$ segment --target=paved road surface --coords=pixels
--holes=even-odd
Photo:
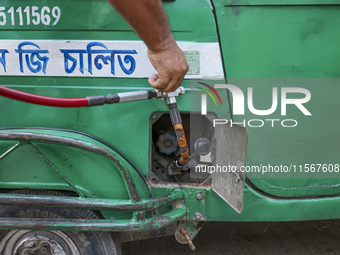
[[[216,222],[206,223],[202,230],[194,240],[197,250],[196,252],[192,252],[187,245],[182,245],[177,243],[173,236],[139,241],[123,244],[123,255],[217,255],[340,255],[340,220],[330,220],[328,221],[286,222],[281,223],[277,222],[265,223],[236,223]]]

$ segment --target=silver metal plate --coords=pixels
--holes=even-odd
[[[200,70],[200,66],[199,57],[200,59],[199,52],[197,51],[184,51],[185,56],[189,66],[189,69],[187,73],[188,74],[192,75],[199,74]]]
[[[215,126],[214,148],[213,149],[215,157],[214,160],[215,170],[212,174],[212,189],[225,201],[234,209],[239,213],[241,213],[243,209],[243,197],[244,177],[244,173],[240,171],[241,167],[245,165],[246,150],[247,144],[247,137],[248,133],[246,128],[238,125],[232,125],[228,124],[218,125]]]

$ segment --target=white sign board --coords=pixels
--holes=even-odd
[[[0,40],[0,76],[60,76],[83,77],[115,77],[146,78],[156,73],[147,56],[147,49],[145,45],[142,41],[82,41],[46,40]],[[188,73],[185,78],[190,79],[224,79],[220,50],[218,43],[206,43],[178,42],[180,48],[185,52],[190,68]]]

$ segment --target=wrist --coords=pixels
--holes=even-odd
[[[153,52],[156,53],[167,51],[172,48],[177,47],[177,44],[175,40],[171,34],[168,37],[153,45],[147,45],[148,49]]]

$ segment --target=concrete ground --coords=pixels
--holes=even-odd
[[[253,223],[240,223],[214,222],[206,223],[202,230],[194,240],[195,245],[197,250],[193,253],[188,246],[179,244],[173,236],[132,242],[123,244],[123,255],[188,255],[186,254],[195,255],[286,255],[331,255],[340,254],[340,220],[330,220],[326,221],[287,222]]]

